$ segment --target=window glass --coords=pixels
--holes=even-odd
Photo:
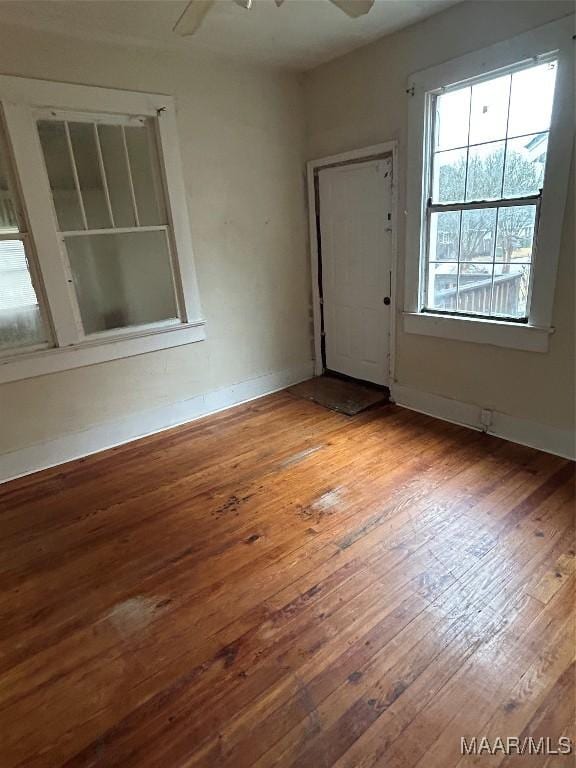
[[[499,198],[502,194],[502,183],[504,163],[505,142],[501,141],[475,146],[469,149],[466,192],[466,201],[475,200],[479,201]]]
[[[473,86],[471,99],[469,144],[473,145],[502,139],[506,136],[511,76],[506,76],[488,80]]]
[[[23,219],[18,199],[10,179],[7,148],[2,124],[0,124],[0,352],[44,344],[49,341],[49,334],[41,312],[37,296],[32,282],[26,250],[27,237],[26,233],[21,234]]]
[[[118,125],[106,125],[100,124],[98,128],[98,133],[114,222],[116,227],[134,227],[136,223],[135,211],[131,195],[127,158],[124,148],[122,127]]]
[[[35,290],[32,283],[23,240],[8,240],[0,239],[0,351],[22,348],[48,343],[49,337],[41,312]]]
[[[140,126],[130,126],[125,128],[126,141],[140,224],[145,226],[166,224],[166,216],[162,202],[163,195],[161,189],[158,153],[151,126],[147,122]]]
[[[460,263],[458,273],[458,292],[457,309],[462,312],[472,314],[486,314],[490,312],[492,295],[493,263]]]
[[[530,263],[532,259],[533,244],[535,232],[536,205],[518,206],[500,208],[498,214],[495,260],[497,262],[523,262]]]
[[[465,199],[467,154],[466,148],[439,152],[434,156],[434,167],[432,201],[437,202],[457,202]]]
[[[508,140],[506,147],[506,158],[504,176],[503,197],[519,197],[538,194],[543,185],[545,164],[548,145],[548,132]]]
[[[430,250],[429,255],[430,261],[458,261],[460,236],[461,217],[462,215],[460,211],[452,211],[443,213],[434,213],[431,215],[430,230]]]
[[[491,311],[493,315],[504,317],[524,317],[527,313],[527,305],[531,265],[509,264],[494,264],[494,280],[492,306]]]
[[[451,311],[456,309],[457,303],[458,281],[458,263],[449,262],[437,263],[431,262],[429,266],[428,275],[428,306],[443,311]]]
[[[88,229],[105,228],[111,227],[112,223],[107,204],[106,195],[100,165],[95,124],[83,122],[69,122],[69,128],[72,148],[77,170],[82,199],[85,211]]]
[[[84,329],[87,334],[142,325],[177,318],[178,313],[173,283],[167,237],[165,232],[161,230],[129,233],[71,236],[66,238],[66,244]]]
[[[513,137],[547,131],[550,125],[553,103],[554,89],[557,69],[556,62],[550,62],[517,72],[512,75],[510,106],[507,135]]]
[[[44,156],[54,204],[60,230],[65,231],[79,230],[84,228],[84,224],[79,196],[74,177],[71,153],[69,147],[65,123],[61,121],[39,121],[38,130]]]
[[[39,120],[38,127],[59,224],[61,231],[91,230],[124,227],[166,225],[167,219],[158,152],[152,123],[149,119],[135,118],[126,125],[75,121]]]
[[[0,145],[0,232],[5,234],[10,233],[15,233],[19,231],[19,225],[15,201],[8,183],[8,173],[6,160],[3,156],[4,152]],[[0,135],[0,142],[3,140]],[[2,130],[0,125],[0,131]]]
[[[468,146],[471,88],[463,88],[458,90],[439,95],[436,102],[435,149],[439,151]]]
[[[556,61],[551,61],[441,93],[435,97],[433,119],[430,195],[427,214],[427,281],[423,291],[425,309],[465,314],[524,319],[527,315],[538,208],[537,198],[543,188],[556,73]]]
[[[460,262],[493,262],[496,228],[497,208],[482,208],[480,209],[467,209],[462,212],[462,223],[460,235]]]

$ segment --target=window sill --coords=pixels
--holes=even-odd
[[[119,338],[115,337],[88,342],[77,346],[61,348],[52,348],[27,354],[21,354],[0,360],[0,384],[91,365],[183,345],[206,339],[204,320],[135,336]]]
[[[453,316],[442,316],[434,314],[403,312],[403,328],[405,333],[423,335],[475,343],[488,344],[508,348],[537,352],[547,352],[549,345],[549,336],[553,333],[553,329],[513,323],[504,321],[486,320]]]

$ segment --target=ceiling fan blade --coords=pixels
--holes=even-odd
[[[174,31],[183,36],[189,36],[194,34],[200,26],[205,16],[216,0],[190,0],[174,27]]]
[[[367,14],[371,9],[374,4],[375,0],[329,0],[350,17],[355,18]]]

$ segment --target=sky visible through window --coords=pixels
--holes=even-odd
[[[434,100],[429,227],[428,274],[424,304],[427,309],[476,315],[521,319],[527,315],[538,195],[543,183],[556,73],[556,61],[548,61],[514,72],[440,94]],[[494,201],[494,206],[474,207],[474,203]]]

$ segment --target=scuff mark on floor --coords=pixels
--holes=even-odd
[[[326,512],[337,506],[340,502],[342,498],[342,488],[335,488],[326,492],[311,504],[311,510],[318,512]]]
[[[324,446],[323,444],[319,446],[315,446],[301,451],[289,457],[282,462],[280,466],[283,468],[291,467],[301,462],[311,455],[321,450]]]
[[[212,513],[213,516],[220,516],[229,513],[236,515],[238,514],[243,504],[255,494],[247,494],[243,496],[240,496],[233,494],[215,510]]]
[[[138,596],[126,600],[117,604],[112,609],[104,618],[109,621],[123,638],[128,637],[134,634],[142,631],[152,622],[159,607],[161,608],[167,604],[163,599],[155,596],[150,597]]]
[[[326,491],[309,505],[305,507],[298,506],[298,515],[303,519],[318,523],[326,516],[334,513],[342,500],[344,489],[343,487],[337,487]]]

